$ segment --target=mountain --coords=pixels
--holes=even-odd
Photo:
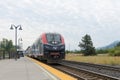
[[[115,47],[120,41],[115,41],[110,44],[106,46],[98,48],[99,49],[110,49]]]

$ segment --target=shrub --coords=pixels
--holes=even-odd
[[[100,49],[101,50],[96,50],[96,53],[99,54],[107,54],[108,52],[107,48],[106,50]]]
[[[120,50],[116,50],[118,51],[115,51],[114,56],[120,56]]]
[[[112,56],[120,56],[120,50],[116,50],[115,52],[114,50],[110,52],[109,55]]]

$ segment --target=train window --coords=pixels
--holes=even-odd
[[[49,43],[52,43],[54,41],[60,43],[61,41],[60,35],[58,34],[47,34],[46,36]]]
[[[54,35],[55,42],[56,41],[61,42],[61,40],[60,35]]]

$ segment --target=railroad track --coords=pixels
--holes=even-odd
[[[60,65],[50,65],[53,67],[62,71],[75,77],[79,79],[77,80],[120,80],[120,68],[119,68],[108,66],[99,65],[87,63],[76,62],[72,61],[67,61],[65,60],[61,62]]]

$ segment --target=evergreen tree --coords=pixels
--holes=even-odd
[[[90,55],[96,55],[95,48],[94,46],[93,48],[93,45],[90,35],[86,34],[83,38],[82,36],[82,42],[79,42],[79,45],[78,45],[81,49],[82,52],[85,56]]]

